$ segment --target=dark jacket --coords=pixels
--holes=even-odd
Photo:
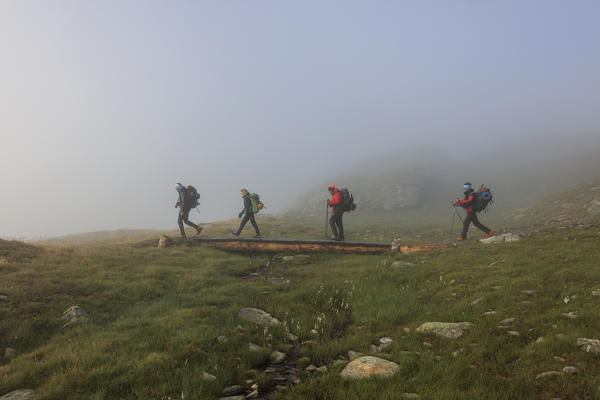
[[[463,207],[467,213],[468,213],[472,212],[473,208],[472,207],[475,199],[473,194],[474,190],[473,189],[469,189],[464,192],[464,199],[457,202],[456,205],[459,206]]]
[[[177,206],[179,207],[182,212],[184,212],[190,209],[190,208],[186,201],[187,195],[187,189],[183,188],[180,192],[179,190],[179,201],[177,202]]]
[[[244,204],[244,208],[240,214],[241,215],[245,213],[248,215],[253,215],[252,202],[249,195],[244,195],[243,198]]]

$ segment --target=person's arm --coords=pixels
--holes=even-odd
[[[456,203],[457,206],[461,206],[463,207],[468,206],[473,202],[474,198],[472,194],[471,193],[467,199],[465,199],[461,200]]]
[[[180,207],[181,211],[183,211],[185,206],[185,189],[179,192],[179,201],[178,203]]]

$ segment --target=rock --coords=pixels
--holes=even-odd
[[[393,339],[389,337],[383,337],[379,339],[379,343],[382,345],[385,344],[389,344],[390,346],[393,342]]]
[[[63,312],[62,319],[67,321],[63,326],[63,328],[76,324],[88,322],[89,321],[89,317],[85,311],[79,306],[75,305],[70,307],[70,308]]]
[[[286,354],[278,351],[273,351],[270,356],[270,360],[272,364],[278,364],[282,363],[285,359],[286,358]]]
[[[567,305],[568,305],[569,301],[570,303],[570,298],[571,297],[567,296],[563,299],[564,304]]]
[[[600,297],[600,290],[593,290],[592,292],[592,296],[596,297]]]
[[[35,392],[34,390],[28,389],[20,389],[8,393],[0,397],[0,400],[31,400],[34,398]]]
[[[537,344],[541,343],[545,343],[546,341],[547,340],[543,337],[539,337],[536,341],[535,343]]]
[[[503,286],[495,286],[491,287],[491,289],[495,291],[503,289]]]
[[[499,243],[506,242],[515,242],[521,240],[520,236],[515,234],[509,233],[504,234],[492,236],[488,238],[485,238],[479,239],[479,242],[485,244]]]
[[[348,361],[339,359],[337,360],[333,363],[333,367],[336,367],[341,365],[345,365],[349,362]]]
[[[416,400],[420,399],[420,396],[418,394],[414,393],[401,393],[400,395],[400,399],[409,399]]]
[[[371,344],[369,347],[369,353],[374,354],[378,353],[380,348],[378,346]]]
[[[303,357],[299,359],[298,358],[297,365],[299,368],[303,368],[308,365],[310,364],[310,358],[308,357]]]
[[[262,352],[263,350],[264,349],[260,346],[252,343],[249,343],[248,346],[249,351],[257,353],[258,352]]]
[[[245,388],[241,385],[233,385],[229,387],[228,387],[223,390],[223,395],[226,396],[233,396],[243,394],[245,393]]]
[[[482,301],[483,299],[481,296],[480,298],[476,298],[478,299],[472,301],[471,304],[472,306],[476,305]]]
[[[285,262],[289,262],[294,261],[295,257],[293,256],[285,256],[281,259]]]
[[[470,329],[472,326],[472,324],[468,322],[451,323],[443,322],[426,322],[419,326],[415,331],[427,334],[433,334],[445,338],[456,339],[463,335],[464,331]]]
[[[432,348],[433,346],[434,345],[428,342],[423,342],[423,346],[427,348]]]
[[[328,371],[328,369],[326,365],[324,365],[315,369],[315,372],[320,373],[327,373]]]
[[[265,326],[274,325],[278,325],[281,323],[270,314],[260,309],[254,308],[244,308],[239,311],[238,315],[241,319],[260,325]]]
[[[287,386],[283,385],[277,385],[275,388],[276,391],[283,392],[287,391],[289,388]]]
[[[406,268],[415,267],[417,264],[405,261],[394,261],[390,266],[391,268],[402,269]]]
[[[510,336],[520,336],[519,332],[515,331],[512,331],[510,330],[506,333]]]
[[[8,297],[9,296],[4,295],[0,295],[0,302],[8,302],[10,301]]]
[[[174,244],[174,240],[168,236],[164,235],[162,235],[159,240],[157,248],[165,248],[170,247]]]
[[[295,335],[290,332],[288,332],[286,333],[286,337],[289,341],[293,342],[297,342],[299,338]]]
[[[358,352],[352,351],[348,351],[348,359],[351,361],[355,359],[359,358],[363,356],[363,354]]]
[[[536,292],[533,290],[522,290],[521,293],[529,296],[531,296]]]
[[[315,365],[312,364],[308,365],[305,369],[305,371],[310,372],[312,372],[316,370],[318,368]]]
[[[570,311],[566,313],[562,313],[563,316],[569,319],[576,319],[577,317],[576,313]]]
[[[564,372],[571,375],[575,374],[579,372],[577,368],[572,366],[567,366],[562,369],[563,373]]]
[[[484,315],[487,316],[496,315],[497,312],[493,310],[489,311],[484,312]]]
[[[201,379],[204,381],[214,381],[216,380],[216,376],[210,374],[204,371],[202,371],[201,374]]]
[[[373,377],[392,377],[399,369],[399,365],[393,362],[372,356],[363,356],[352,361],[341,371],[340,376],[344,379],[363,379]]]
[[[4,358],[9,359],[10,359],[16,356],[17,355],[17,351],[15,349],[8,347],[5,350],[4,354]]]
[[[452,357],[454,357],[455,358],[464,353],[464,348],[462,348],[452,353]]]
[[[228,340],[227,336],[221,335],[223,336],[218,336],[217,341],[220,343],[227,343],[228,341]]]
[[[577,346],[582,350],[586,352],[595,353],[600,353],[600,340],[596,339],[578,338],[577,341]]]
[[[299,254],[294,257],[301,259],[306,259],[310,258],[310,255],[304,254]]]
[[[564,373],[560,371],[546,371],[548,372],[543,372],[536,375],[536,379],[541,379],[549,377],[560,376],[564,375]]]
[[[512,324],[516,319],[517,318],[511,317],[507,318],[506,318],[499,322],[502,325]]]
[[[565,362],[567,360],[561,357],[555,356],[554,357],[553,356],[554,360],[561,362]]]
[[[252,392],[247,395],[246,394],[246,399],[253,399],[258,397],[259,392],[257,390],[253,390]]]
[[[258,383],[255,383],[251,385],[250,388],[252,390],[258,390],[259,386]]]
[[[412,330],[408,327],[404,327],[402,328],[405,333],[410,333],[411,331]]]

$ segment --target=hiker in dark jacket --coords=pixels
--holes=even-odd
[[[466,240],[467,236],[468,229],[471,222],[478,228],[486,233],[484,237],[489,237],[493,235],[493,231],[479,222],[477,214],[473,206],[475,200],[474,191],[471,186],[471,183],[468,182],[464,184],[464,198],[461,200],[457,198],[455,202],[452,203],[455,207],[458,206],[465,208],[466,216],[463,222],[463,229],[460,237],[456,239],[460,241]]]
[[[327,201],[328,206],[331,207],[331,214],[329,221],[332,231],[334,235],[330,240],[340,241],[344,241],[344,231],[343,226],[342,217],[344,213],[343,206],[343,197],[339,189],[334,186],[336,185],[331,185],[328,189],[332,197],[331,200]]]
[[[187,196],[187,190],[181,183],[177,183],[175,186],[176,191],[179,193],[179,199],[175,206],[175,208],[179,207],[180,209],[178,219],[178,223],[180,230],[180,234],[182,238],[186,238],[184,227],[184,223],[196,229],[197,234],[200,234],[202,228],[197,225],[193,223],[188,219],[192,206],[188,197]]]
[[[255,230],[256,235],[254,236],[257,238],[261,237],[260,233],[259,228],[255,220],[254,215],[250,194],[247,189],[241,189],[242,196],[244,204],[244,209],[239,213],[238,218],[243,218],[237,231],[238,232],[232,232],[232,235],[239,236],[244,227],[248,221],[250,221]]]

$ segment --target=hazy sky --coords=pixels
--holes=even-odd
[[[358,158],[431,145],[457,159],[473,152],[539,141],[542,153],[548,136],[600,138],[600,2],[596,1],[324,1],[57,1],[0,0],[0,237],[49,235],[118,228],[176,228],[174,182],[192,183],[202,192],[202,221],[234,217],[241,210],[240,187],[259,192],[272,212],[283,208],[302,191],[351,166]]]

